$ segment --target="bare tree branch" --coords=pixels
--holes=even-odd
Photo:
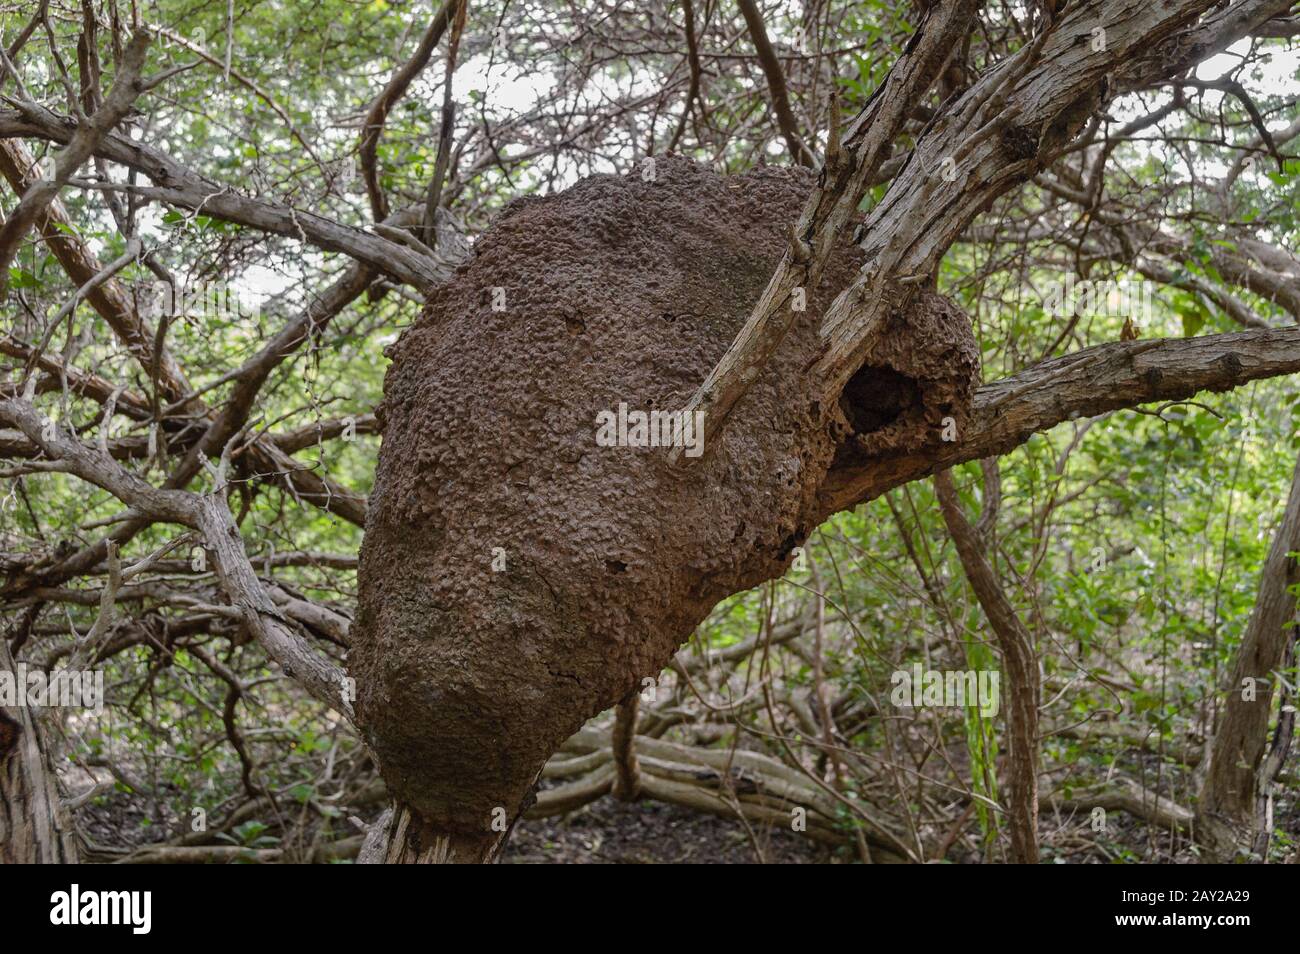
[[[396,71],[371,105],[364,120],[358,148],[360,162],[374,221],[379,222],[387,218],[389,213],[388,203],[380,185],[377,158],[377,146],[389,113],[395,104],[400,100],[416,77],[424,70],[447,27],[457,0],[449,0],[444,3],[428,26],[411,58]]]
[[[788,90],[784,72],[768,37],[762,16],[754,0],[738,0],[738,4],[743,15],[767,83],[778,125],[787,145],[792,161],[799,165],[813,166],[815,157],[799,135],[796,121],[790,106]]]
[[[796,288],[808,293],[817,287],[824,267],[846,222],[859,202],[867,183],[888,157],[889,148],[918,99],[929,89],[953,51],[957,41],[968,29],[979,5],[973,0],[952,0],[931,6],[900,58],[858,117],[851,123],[841,146],[839,129],[833,129],[819,183],[805,206],[798,224],[792,228],[790,246],[756,306],[735,340],[686,405],[684,413],[705,412],[705,449],[722,427],[732,407],[743,396],[787,334],[796,313],[793,308]],[[669,455],[674,464],[686,460],[678,447]]]
[[[0,229],[0,296],[7,290],[8,268],[16,253],[19,244],[32,225],[57,196],[59,191],[92,154],[99,143],[126,115],[145,88],[141,75],[150,39],[147,33],[139,32],[131,40],[112,87],[100,108],[68,138],[65,147],[56,154],[52,177],[39,179],[24,194],[18,206]]]
[[[843,471],[832,471],[822,489],[822,506],[829,514],[875,498],[889,489],[966,461],[1004,454],[1027,441],[1032,435],[1069,419],[1092,416],[1156,401],[1189,398],[1202,391],[1226,391],[1253,380],[1300,372],[1300,327],[1203,336],[1189,339],[1159,339],[1103,344],[1040,363],[1016,375],[980,387],[975,394],[970,422],[955,442],[940,445],[938,452],[910,453],[873,458]]]

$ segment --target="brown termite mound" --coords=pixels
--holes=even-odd
[[[887,317],[882,333],[860,369],[849,381],[839,399],[839,408],[852,431],[849,439],[840,444],[835,466],[859,464],[869,458],[904,452],[915,452],[952,436],[965,423],[978,379],[978,354],[967,315],[946,297],[924,289],[913,296],[905,310],[896,310]]]
[[[836,459],[860,454],[874,431],[894,446],[928,442],[934,403],[963,416],[975,368],[969,322],[899,317],[839,406],[821,407],[806,370],[818,353],[817,323],[835,292],[851,282],[859,253],[848,246],[837,252],[777,355],[736,408],[721,438],[700,457],[674,470],[664,448],[597,445],[600,412],[679,410],[733,340],[778,263],[812,181],[805,173],[767,168],[727,179],[683,159],[659,158],[652,175],[596,176],[554,197],[513,203],[476,245],[472,259],[431,296],[424,316],[391,347],[382,408],[383,440],[361,557],[360,610],[349,664],[358,684],[358,714],[392,793],[410,820],[403,834],[414,854],[438,841],[462,861],[487,859],[500,847],[502,819],[515,820],[545,761],[569,734],[658,673],[718,600],[785,572],[792,551],[827,514],[817,509],[817,489]],[[905,338],[912,326],[958,335],[968,380],[950,395],[930,396],[928,382],[949,380]],[[919,307],[933,310],[942,299],[921,294]]]

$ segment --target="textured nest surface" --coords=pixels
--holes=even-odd
[[[656,673],[718,600],[785,572],[791,550],[827,515],[817,511],[816,490],[853,429],[840,408],[820,408],[805,370],[818,354],[817,324],[835,292],[849,283],[859,262],[856,248],[838,250],[776,357],[735,410],[722,438],[689,468],[672,470],[662,449],[596,446],[596,415],[617,408],[679,409],[733,340],[772,273],[813,181],[802,171],[763,169],[727,179],[685,160],[660,158],[653,182],[636,175],[593,177],[554,197],[512,203],[451,281],[434,292],[424,316],[393,345],[382,410],[383,441],[361,559],[361,607],[350,663],[359,687],[358,710],[390,786],[430,827],[468,835],[485,830],[493,808],[523,802],[545,758],[580,725]],[[947,305],[932,324],[898,319],[872,360],[918,383],[919,393],[895,411],[879,381],[849,402],[860,425],[878,399],[882,443],[906,443],[908,421],[925,421],[959,398],[958,390],[927,398],[928,383],[951,380],[950,355],[931,360],[917,349],[968,323],[953,321]]]
[[[923,291],[915,295],[905,311],[896,311],[887,318],[881,338],[840,396],[840,409],[853,431],[853,441],[843,449],[841,460],[884,455],[900,451],[914,452],[942,440],[945,426],[951,421],[951,433],[958,433],[966,422],[979,374],[979,356],[967,315],[948,299],[934,292]]]

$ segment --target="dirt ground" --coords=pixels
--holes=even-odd
[[[804,838],[787,830],[755,827],[752,839],[743,824],[651,801],[627,804],[606,797],[564,817],[520,821],[500,863],[527,864],[652,864],[675,863],[745,864],[752,863],[813,864],[831,861],[831,852]]]

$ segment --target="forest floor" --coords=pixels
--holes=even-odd
[[[651,799],[626,804],[606,796],[566,815],[519,822],[500,861],[509,864],[661,864],[684,863],[725,864],[812,864],[857,861],[849,848],[831,849],[785,827],[748,825],[736,819],[722,818]],[[1185,837],[1154,828],[1121,812],[1110,813],[1105,832],[1093,832],[1088,815],[1078,812],[1059,817],[1045,811],[1039,824],[1044,863],[1097,864],[1146,862],[1193,863],[1198,859]],[[93,843],[109,853],[97,860],[189,832],[190,819],[176,816],[172,798],[153,801],[119,789],[95,798],[77,812],[78,829]],[[1278,801],[1279,844],[1272,860],[1280,861],[1300,843],[1300,814],[1289,795]],[[279,842],[261,821],[248,821],[230,834],[218,834],[212,842],[220,845],[241,844],[249,848],[279,847]],[[966,864],[1006,860],[999,849],[992,858],[983,856],[972,833],[947,851],[948,863]],[[1130,775],[1147,779],[1157,776],[1155,762],[1148,758],[1143,766],[1131,765]],[[1184,786],[1175,786],[1167,768],[1161,788],[1165,797],[1177,796]],[[372,805],[360,813],[373,823],[380,806]],[[351,836],[355,831],[339,819],[342,832]],[[169,819],[160,831],[158,817]]]
[[[751,833],[744,824],[657,802],[624,803],[605,797],[569,815],[520,822],[512,836],[501,863],[657,864],[668,863],[756,863],[815,864],[831,860],[830,850],[784,828],[754,826]]]
[[[700,813],[673,805],[650,801],[628,804],[606,797],[565,816],[520,822],[513,833],[500,863],[531,864],[661,864],[684,863],[733,864],[811,864],[856,861],[846,850],[836,851],[783,828],[754,827],[752,836],[741,822]],[[1184,855],[1170,853],[1166,845],[1146,845],[1145,829],[1123,816],[1115,819],[1111,836],[1099,847],[1094,839],[1062,838],[1047,818],[1041,829],[1045,862],[1098,864],[1140,860],[1142,847],[1165,863],[1192,860]],[[982,861],[972,842],[971,850],[953,849],[947,860],[964,865]]]
[[[830,849],[784,827],[747,826],[738,820],[721,818],[666,803],[647,800],[628,804],[605,797],[567,815],[519,822],[500,861],[507,864],[662,864],[685,863],[720,864],[812,864],[856,861],[847,849]],[[1163,863],[1189,863],[1197,860],[1184,841],[1165,832],[1153,833],[1145,824],[1115,812],[1107,835],[1092,833],[1083,819],[1073,819],[1063,828],[1047,814],[1040,829],[1044,863],[1091,864],[1130,863],[1157,859]],[[162,835],[148,817],[160,808],[123,792],[113,792],[78,811],[78,828],[95,844],[111,851],[145,847]],[[277,840],[259,835],[260,826],[252,822],[252,829],[242,828],[237,837],[219,836],[214,843],[264,847],[277,847]],[[1003,856],[982,859],[973,841],[967,839],[966,847],[954,846],[946,860],[959,864],[1006,860]]]

